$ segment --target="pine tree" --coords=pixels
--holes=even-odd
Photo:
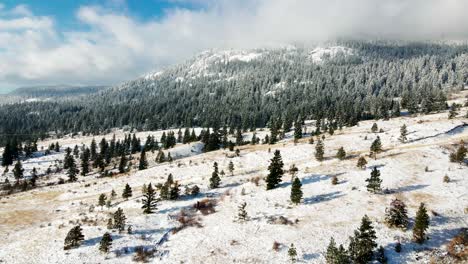
[[[342,244],[338,247],[337,247],[333,237],[332,237],[328,246],[327,249],[325,257],[326,261],[327,264],[350,264],[351,262],[347,253],[347,252],[343,246]]]
[[[370,178],[366,179],[366,182],[368,182],[367,186],[366,186],[368,191],[372,193],[376,193],[381,190],[381,184],[382,180],[380,178],[380,171],[375,167],[374,167],[371,173],[371,174]]]
[[[156,208],[157,201],[155,196],[155,192],[153,188],[151,183],[150,183],[147,188],[147,190],[142,201],[143,203],[142,209],[144,209],[143,212],[145,214],[151,214]]]
[[[7,141],[6,146],[5,144],[4,150],[2,156],[2,161],[1,165],[4,166],[8,166],[13,164],[13,148],[11,145],[10,141]]]
[[[127,183],[122,194],[122,197],[127,200],[130,197],[132,197],[132,190],[128,183]]]
[[[106,204],[106,200],[107,198],[105,194],[100,194],[98,201],[98,206],[101,206],[101,208]]]
[[[371,128],[371,132],[374,133],[376,133],[378,131],[378,127],[377,123],[374,123]]]
[[[317,143],[315,149],[315,158],[320,162],[324,160],[324,146],[323,141],[319,138],[317,141]]]
[[[35,187],[36,186],[36,182],[38,177],[37,172],[37,170],[34,166],[31,173],[31,186]]]
[[[408,133],[406,124],[403,124],[401,128],[400,129],[400,135],[399,140],[404,143],[407,141],[407,135]]]
[[[172,200],[177,200],[179,198],[180,194],[180,190],[179,183],[176,181],[171,187],[169,193],[169,199]]]
[[[385,255],[385,251],[383,247],[381,246],[380,246],[377,251],[376,258],[377,261],[382,264],[386,264],[387,262],[387,257]]]
[[[390,204],[390,208],[386,208],[385,222],[391,227],[406,228],[409,222],[408,219],[406,207],[405,203],[398,199],[394,199]]]
[[[351,260],[355,263],[365,263],[369,262],[372,258],[373,254],[373,250],[377,245],[375,241],[376,239],[376,234],[371,222],[367,215],[362,218],[360,228],[354,231],[354,236],[350,238],[349,250],[348,250]]]
[[[234,165],[232,161],[230,161],[228,167],[228,169],[231,174],[231,176],[235,175],[233,174],[234,170]]]
[[[297,258],[297,251],[294,245],[295,244],[291,244],[289,249],[288,250],[288,254],[291,260],[291,262],[296,262]]]
[[[340,160],[344,160],[346,157],[346,153],[343,147],[340,147],[337,152],[336,157]]]
[[[72,155],[71,157],[70,155],[69,165],[67,173],[69,180],[69,182],[73,182],[77,181],[77,177],[76,177],[79,172],[76,166],[75,160]]]
[[[295,204],[299,204],[301,201],[303,194],[302,189],[301,191],[302,184],[298,177],[295,177],[292,183],[291,188],[291,192],[290,196],[291,202]]]
[[[94,161],[96,160],[97,156],[97,145],[95,140],[93,137],[90,147],[90,152],[91,160]]]
[[[141,152],[141,154],[139,162],[139,170],[144,170],[148,168],[148,163],[146,157],[146,153],[144,149]]]
[[[245,209],[247,204],[248,203],[244,202],[240,204],[238,208],[238,217],[237,217],[239,221],[246,221],[248,217],[247,211]]]
[[[81,174],[82,176],[86,176],[90,171],[89,164],[90,155],[90,151],[87,147],[82,154],[81,157]]]
[[[111,193],[110,197],[111,195],[111,199],[114,199],[117,195],[115,191],[113,190],[115,189],[112,189]]]
[[[73,248],[79,247],[79,246],[84,239],[84,235],[82,234],[82,230],[79,224],[70,230],[67,235],[64,242],[64,249],[67,250]]]
[[[22,164],[20,160],[18,160],[15,165],[13,170],[14,178],[18,181],[24,177],[24,170],[22,166]]]
[[[464,145],[465,144],[463,140],[461,140],[461,141],[458,148],[457,148],[456,152],[451,153],[450,156],[450,160],[451,162],[455,162],[462,163],[464,160],[468,152],[468,151]]]
[[[274,155],[275,156],[271,159],[269,167],[268,166],[269,173],[266,180],[267,182],[267,190],[273,189],[277,187],[280,182],[281,184],[283,174],[284,174],[283,168],[284,164],[279,150],[275,150]]]
[[[381,141],[379,136],[377,136],[377,137],[373,142],[371,145],[370,149],[372,156],[373,154],[375,159],[377,158],[377,154],[381,152],[382,150],[382,146]]]
[[[119,230],[119,233],[125,230],[126,217],[124,214],[122,209],[120,208],[119,207],[115,213],[114,213],[113,217],[114,223],[113,228]]]
[[[210,188],[215,189],[213,188],[218,188],[220,184],[221,179],[220,179],[218,171],[218,165],[216,161],[214,164],[214,170],[210,179]]]
[[[108,252],[111,245],[112,245],[112,241],[113,241],[111,236],[107,231],[103,236],[100,242],[99,250],[105,253],[107,253]]]
[[[126,171],[127,163],[127,159],[124,153],[121,157],[118,169],[119,169],[119,173],[124,173]]]
[[[294,139],[297,143],[297,139],[298,140],[302,138],[302,126],[300,122],[296,121],[294,125]]]
[[[367,164],[367,162],[365,158],[361,156],[358,160],[357,165],[358,168],[365,169],[365,168]]]
[[[426,238],[426,230],[428,229],[429,225],[429,215],[427,214],[427,210],[424,204],[425,203],[421,203],[417,212],[413,229],[413,239],[418,243],[423,243]]]
[[[109,218],[107,224],[107,229],[111,230],[112,228],[113,230],[114,226],[112,218]]]

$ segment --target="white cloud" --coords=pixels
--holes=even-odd
[[[413,40],[436,39],[468,39],[468,1],[464,0],[286,0],[166,0],[171,1],[195,3],[203,7],[196,10],[176,8],[167,10],[162,19],[146,21],[129,16],[114,6],[125,6],[124,0],[110,0],[112,7],[84,6],[75,12],[77,21],[85,25],[86,30],[59,31],[52,17],[35,16],[24,4],[7,11],[0,3],[0,84],[11,85],[53,84],[57,83],[80,84],[114,83],[134,78],[159,67],[181,61],[204,49],[219,48],[255,47],[294,43],[310,43],[333,39],[337,37],[409,39]]]

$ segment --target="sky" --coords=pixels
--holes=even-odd
[[[67,84],[80,85],[117,84],[183,61],[206,49],[229,49],[271,47],[292,44],[313,44],[338,38],[422,40],[468,40],[468,0],[143,0],[0,0],[0,91],[22,86]]]

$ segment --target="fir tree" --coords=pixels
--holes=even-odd
[[[117,195],[115,191],[113,190],[115,189],[112,189],[111,193],[110,197],[111,195],[111,199],[114,199]]]
[[[377,158],[377,154],[381,152],[382,150],[382,146],[381,141],[379,136],[377,136],[377,137],[373,142],[371,145],[370,149],[371,153],[374,157],[375,159]]]
[[[299,204],[302,198],[303,194],[302,189],[301,191],[302,184],[298,177],[295,177],[292,183],[291,188],[291,192],[290,196],[291,202],[295,204]]]
[[[232,161],[230,161],[228,165],[228,169],[231,174],[231,176],[235,175],[233,174],[234,170],[234,165]]]
[[[424,204],[425,203],[421,203],[417,212],[413,229],[413,239],[418,243],[423,243],[426,238],[426,230],[428,229],[429,225],[429,215],[427,214],[427,210]]]
[[[108,252],[111,245],[112,245],[112,241],[113,241],[111,236],[107,231],[103,236],[100,242],[99,250],[105,253],[107,253]]]
[[[82,154],[81,157],[81,174],[82,176],[86,176],[90,171],[89,164],[90,155],[90,151],[87,147]]]
[[[76,177],[79,172],[76,166],[75,160],[72,155],[70,158],[69,165],[67,173],[69,180],[69,182],[73,182],[77,181],[77,177]]]
[[[394,199],[390,204],[390,207],[386,209],[385,222],[391,227],[406,228],[408,224],[409,223],[407,214],[406,205],[402,201],[398,199]]]
[[[97,157],[97,145],[95,140],[93,137],[90,147],[90,156],[92,161],[95,161]]]
[[[290,258],[291,262],[296,262],[297,258],[297,251],[294,245],[295,244],[291,244],[289,249],[288,250],[288,254]]]
[[[148,168],[148,163],[146,157],[146,153],[144,149],[143,151],[142,149],[140,158],[139,163],[139,170],[144,170]]]
[[[377,133],[378,129],[378,127],[377,123],[374,123],[371,128],[371,132],[373,133]]]
[[[337,152],[336,157],[340,160],[344,160],[346,157],[346,153],[343,147],[340,147]]]
[[[247,211],[245,209],[247,205],[247,204],[248,203],[244,202],[240,204],[238,208],[238,215],[237,217],[239,221],[246,221],[248,217]]]
[[[120,161],[118,169],[119,169],[119,173],[124,173],[126,171],[127,163],[127,159],[125,155],[122,155]]]
[[[35,187],[36,186],[36,182],[38,177],[36,168],[34,166],[31,173],[31,186]]]
[[[144,209],[143,212],[145,214],[149,214],[153,213],[156,208],[157,201],[155,196],[155,192],[153,188],[151,182],[148,186],[147,190],[142,201],[143,204],[142,209]]]
[[[381,246],[380,246],[377,251],[376,258],[377,261],[382,264],[386,264],[387,262],[387,257],[385,255],[385,251],[383,247]]]
[[[373,250],[377,245],[375,241],[376,239],[376,234],[371,222],[366,214],[362,219],[359,229],[354,231],[354,236],[350,238],[349,250],[348,250],[351,260],[355,263],[360,263],[364,264],[369,262],[372,258],[373,254]]]
[[[18,181],[24,177],[24,170],[22,166],[22,164],[20,160],[18,160],[15,165],[13,170],[13,174],[16,181]]]
[[[462,139],[456,151],[450,154],[450,161],[452,162],[456,162],[460,163],[464,162],[464,160],[466,156],[468,151],[464,145],[465,144],[463,140]]]
[[[294,125],[294,140],[296,141],[302,138],[302,126],[300,122],[296,121]]]
[[[114,226],[112,218],[109,218],[107,224],[107,229],[111,230],[112,228],[113,230]]]
[[[326,261],[327,264],[349,264],[351,263],[348,255],[347,252],[343,246],[342,244],[338,247],[337,247],[333,237],[332,237],[328,246],[327,249],[325,257]]]
[[[169,199],[172,200],[177,200],[179,198],[180,194],[180,190],[179,183],[176,181],[171,187],[169,193]]]
[[[214,170],[210,179],[210,188],[215,189],[213,188],[218,188],[220,184],[221,179],[220,178],[218,174],[218,165],[216,161],[214,164]]]
[[[127,183],[122,194],[122,197],[127,200],[130,197],[132,197],[132,190],[128,183]]]
[[[73,248],[79,247],[79,246],[84,239],[84,235],[82,234],[82,230],[80,226],[78,225],[77,225],[70,230],[67,235],[64,242],[64,249],[67,250]]]
[[[315,149],[315,158],[320,162],[324,160],[324,146],[323,141],[319,138],[317,141],[317,143]]]
[[[401,128],[400,129],[400,135],[399,140],[404,143],[407,141],[407,135],[408,133],[406,124],[403,124]]]
[[[368,182],[367,186],[366,186],[368,191],[372,193],[376,193],[381,190],[381,184],[382,180],[380,178],[380,171],[375,167],[374,167],[371,173],[371,174],[370,178],[366,179],[366,182]]]
[[[98,206],[101,206],[101,208],[106,204],[106,200],[107,198],[105,194],[100,194],[98,201]]]
[[[361,156],[358,160],[357,165],[358,168],[365,169],[365,168],[367,164],[367,162],[365,158]]]
[[[124,214],[122,209],[120,208],[118,208],[116,212],[113,215],[113,221],[114,223],[113,228],[118,230],[119,232],[119,233],[125,230],[126,217]]]
[[[277,187],[280,182],[281,184],[283,174],[284,174],[283,168],[284,164],[279,150],[275,150],[274,155],[275,156],[271,159],[269,167],[268,166],[269,173],[266,180],[267,182],[267,190],[273,189]]]

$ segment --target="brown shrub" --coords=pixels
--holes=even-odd
[[[207,199],[209,198],[198,201],[195,203],[193,207],[204,215],[208,215],[213,213],[217,211],[215,211],[215,206],[217,205],[217,201],[214,199]]]
[[[276,252],[278,252],[281,246],[281,243],[280,243],[276,241],[274,241],[272,249]]]
[[[452,239],[447,246],[447,250],[449,254],[450,255],[460,260],[468,260],[468,229],[465,228],[461,230],[459,234]]]
[[[261,178],[260,176],[256,176],[256,177],[250,179],[250,181],[256,185],[257,186],[259,186],[259,181],[260,183]]]
[[[154,257],[155,250],[153,249],[147,249],[141,246],[137,246],[139,247],[136,247],[135,252],[136,252],[133,258],[134,261],[139,262],[143,262],[145,263],[149,261],[149,259]]]
[[[180,226],[175,228],[175,229],[171,232],[176,233],[187,227],[202,227],[202,226],[198,217],[191,211],[186,210],[182,209],[176,216],[176,220],[180,223]]]

